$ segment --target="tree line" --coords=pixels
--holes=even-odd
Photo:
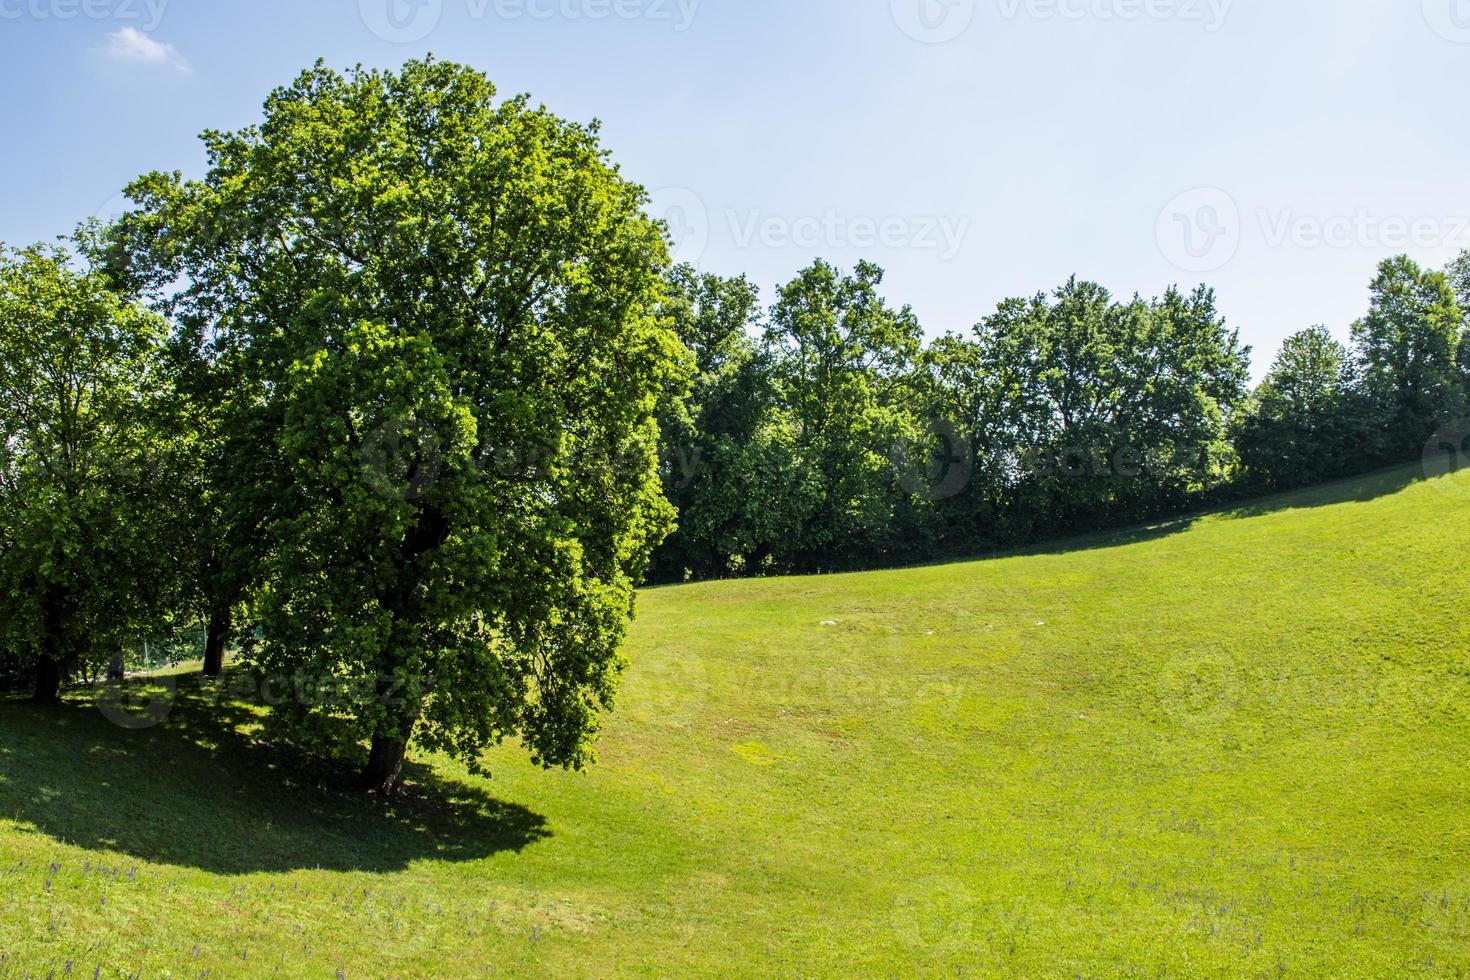
[[[1401,258],[1384,263],[1349,348],[1318,327],[1289,339],[1265,383],[1250,391],[1248,354],[1205,287],[1125,300],[1075,278],[1051,293],[1004,301],[969,334],[926,339],[914,312],[883,297],[881,268],[813,263],[764,303],[752,283],[670,264],[665,229],[602,147],[596,125],[571,124],[521,96],[502,100],[480,72],[430,59],[389,71],[311,69],[269,97],[258,126],[205,133],[206,175],[150,172],[126,188],[132,207],[114,222],[84,225],[64,244],[0,252],[0,683],[55,702],[66,680],[114,670],[128,644],[189,625],[204,630],[204,674],[220,676],[228,649],[268,703],[267,737],[359,763],[365,788],[395,790],[410,742],[476,763],[485,748],[517,738],[539,765],[579,768],[592,762],[600,716],[613,705],[636,590],[643,582],[852,568],[949,557],[1174,513],[1224,495],[1293,487],[1408,458],[1446,421],[1464,415],[1469,376],[1470,255],[1442,273]]]
[[[689,394],[667,400],[661,410],[664,488],[680,514],[677,529],[655,555],[653,574],[662,581],[740,574],[833,571],[974,554],[1166,516],[1244,496],[1293,489],[1420,457],[1446,425],[1444,451],[1464,451],[1465,432],[1451,426],[1470,412],[1470,257],[1469,251],[1441,272],[1402,256],[1383,261],[1370,287],[1369,307],[1344,346],[1320,325],[1288,337],[1263,381],[1251,388],[1250,352],[1228,325],[1208,287],[1119,300],[1098,284],[1073,278],[1050,293],[1004,300],[967,335],[943,335],[926,344],[913,311],[890,304],[881,296],[882,270],[864,262],[848,273],[819,261],[778,290],[767,308],[750,282],[677,267],[667,278],[666,315],[696,363]]]

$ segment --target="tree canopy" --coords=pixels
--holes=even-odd
[[[1423,269],[1406,255],[1383,261],[1372,284],[1369,313],[1353,327],[1354,339],[1362,352],[1365,387],[1384,420],[1376,447],[1381,458],[1389,460],[1417,451],[1436,428],[1465,410],[1465,383],[1456,361],[1465,322],[1446,273]]]
[[[596,128],[568,123],[519,97],[501,101],[481,73],[425,60],[395,72],[357,70],[342,76],[319,65],[270,97],[261,126],[206,135],[211,167],[200,182],[154,173],[132,188],[143,209],[126,238],[150,241],[154,267],[131,270],[135,282],[184,281],[165,302],[184,325],[209,325],[212,361],[229,361],[250,400],[225,406],[260,457],[274,461],[270,507],[236,510],[266,514],[256,613],[263,633],[248,658],[262,679],[298,686],[272,718],[289,736],[337,745],[369,739],[374,747],[366,778],[377,789],[396,785],[408,741],[475,761],[482,749],[514,735],[544,765],[581,766],[590,761],[598,713],[611,705],[621,664],[618,649],[649,554],[673,523],[658,480],[655,411],[661,393],[680,384],[683,351],[658,314],[666,249],[659,227],[643,214],[644,191],[621,177],[598,143]]]
[[[39,246],[0,255],[0,646],[34,674],[36,700],[55,701],[65,673],[107,662],[123,644],[167,616],[173,580],[166,546],[169,446],[163,442],[157,422],[169,391],[160,360],[163,320],[112,293],[100,271],[76,269],[67,250]]]

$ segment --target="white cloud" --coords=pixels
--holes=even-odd
[[[183,73],[191,71],[188,62],[173,45],[158,42],[134,27],[125,27],[108,36],[107,56],[116,61],[145,64],[168,65]]]

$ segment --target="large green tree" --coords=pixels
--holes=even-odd
[[[940,477],[923,513],[924,540],[936,544],[940,552],[975,552],[1003,544],[1000,517],[1006,507],[1017,473],[1018,447],[1025,443],[1016,426],[1020,414],[1010,411],[1017,389],[1009,386],[988,357],[989,351],[974,338],[951,333],[936,338],[924,352],[920,399],[931,429],[943,438]]]
[[[1218,478],[1224,422],[1245,395],[1249,353],[1217,311],[1213,293],[1203,287],[1187,293],[1172,289],[1159,299],[1116,302],[1102,286],[1074,278],[1050,295],[1008,300],[978,326],[964,377],[992,394],[971,399],[970,424],[985,466],[1003,473],[1006,489],[999,500],[1006,537],[1037,537],[1095,523],[1147,516],[1180,505],[1187,495]]]
[[[664,481],[667,495],[679,511],[679,528],[659,551],[655,574],[666,580],[726,573],[771,536],[763,532],[782,497],[782,487],[771,485],[762,462],[771,425],[772,391],[768,361],[754,340],[761,313],[758,290],[745,277],[725,278],[682,264],[669,272],[664,312],[670,325],[692,356],[694,374],[688,390],[671,393],[660,413]]]
[[[884,271],[873,263],[861,262],[849,274],[819,260],[780,289],[764,333],[780,410],[796,457],[786,477],[786,499],[795,507],[795,529],[768,545],[788,567],[818,569],[855,561],[879,561],[891,555],[893,515],[905,494],[893,461],[893,449],[922,439],[915,394],[923,331],[910,307],[891,307],[880,293]]]
[[[1371,286],[1371,303],[1368,315],[1354,326],[1353,335],[1361,357],[1366,390],[1375,402],[1381,436],[1376,450],[1382,462],[1398,461],[1420,451],[1426,438],[1441,425],[1456,418],[1465,410],[1465,387],[1456,362],[1463,326],[1463,315],[1446,274],[1424,269],[1405,255],[1383,261]]]
[[[271,441],[270,415],[264,415],[234,352],[221,351],[195,331],[181,329],[170,344],[168,363],[175,379],[170,419],[182,435],[179,553],[186,566],[182,569],[183,597],[190,612],[205,625],[202,674],[212,678],[223,675],[226,648],[236,625],[236,613],[249,599],[252,586],[260,580],[265,556],[262,534],[270,518],[282,469]]]
[[[1263,489],[1288,489],[1351,473],[1365,465],[1361,451],[1368,419],[1359,394],[1351,353],[1320,325],[1288,337],[1266,378],[1256,389],[1248,406],[1235,422],[1234,442],[1248,480]]]
[[[1459,341],[1458,360],[1467,395],[1470,395],[1470,249],[1466,249],[1446,268],[1446,274],[1464,318],[1464,324]]]
[[[364,785],[389,792],[399,784],[409,741],[475,762],[484,748],[517,736],[540,765],[579,767],[591,761],[599,714],[612,704],[622,664],[619,649],[651,548],[668,532],[673,514],[660,491],[654,413],[661,395],[677,387],[685,355],[658,315],[667,251],[661,227],[645,216],[644,190],[624,179],[599,144],[597,128],[569,123],[519,97],[501,101],[483,74],[431,59],[390,71],[335,72],[319,65],[269,97],[261,126],[206,134],[210,170],[198,183],[156,173],[134,185],[142,227],[184,279],[173,305],[181,321],[210,324],[247,397],[229,409],[251,417],[227,429],[249,433],[271,465],[269,517],[258,536],[263,569],[254,601],[263,636],[247,653],[276,703],[272,723],[319,746],[370,742]]]
[[[55,701],[68,673],[109,663],[128,641],[161,622],[174,593],[169,530],[173,520],[172,455],[158,423],[168,398],[167,373],[161,366],[163,323],[158,317],[116,296],[99,271],[78,267],[66,250],[38,246],[0,255],[0,645],[34,674],[36,701]]]
[[[179,573],[181,614],[204,625],[203,674],[220,677],[236,613],[249,599],[251,586],[260,576],[264,552],[261,532],[269,517],[283,469],[270,438],[274,428],[260,373],[249,371],[245,351],[220,330],[214,316],[223,305],[218,298],[202,303],[198,291],[176,289],[190,269],[210,268],[212,242],[235,230],[240,214],[194,207],[175,180],[153,177],[132,188],[144,203],[107,226],[94,225],[87,240],[92,258],[116,291],[153,307],[173,325],[162,363],[169,376],[171,395],[158,420],[175,444],[176,499],[172,502],[170,527]]]

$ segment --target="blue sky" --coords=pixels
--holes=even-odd
[[[1074,272],[1124,294],[1208,281],[1264,368],[1284,335],[1320,321],[1342,336],[1364,307],[1374,263],[1400,251],[1439,266],[1470,245],[1470,0],[250,0],[0,0],[1,170],[6,177],[0,239],[13,245],[55,236],[90,214],[116,209],[115,192],[147,169],[201,170],[198,131],[252,123],[265,94],[320,56],[335,65],[395,65],[427,51],[484,69],[505,93],[526,91],[571,119],[601,118],[607,145],[677,227],[681,255],[719,273],[747,272],[766,292],[818,255],[846,266],[865,256],[886,266],[890,298],[912,304],[930,333],[967,329],[1001,298],[1051,288]]]

